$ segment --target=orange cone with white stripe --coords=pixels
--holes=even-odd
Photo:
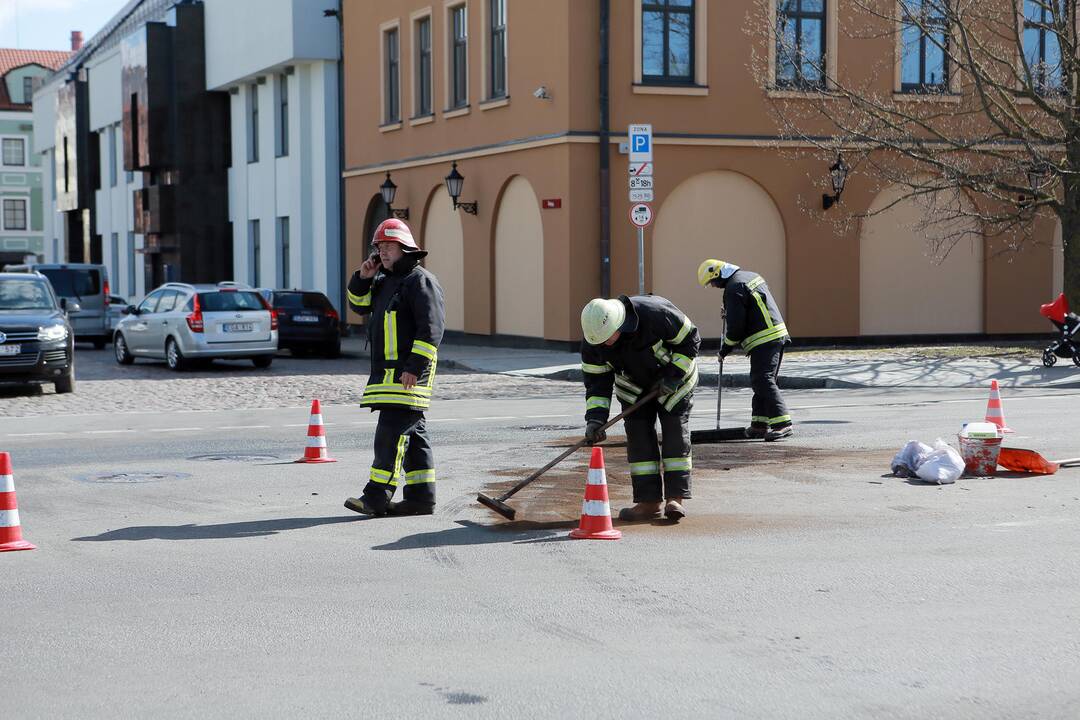
[[[0,552],[37,549],[34,545],[24,540],[22,536],[9,452],[0,452]]]
[[[1000,395],[998,383],[995,379],[991,383],[990,395],[987,406],[985,418],[986,422],[991,423],[998,427],[1001,433],[1010,433],[1014,431],[1009,428],[1006,423],[1003,411],[1003,407]]]
[[[613,529],[602,448],[593,447],[579,527],[569,533],[569,537],[577,539],[597,539],[616,540],[621,538],[621,531]]]
[[[300,463],[326,463],[337,462],[328,456],[325,432],[320,402],[318,399],[314,399],[311,407],[307,441],[304,456],[295,462]]]

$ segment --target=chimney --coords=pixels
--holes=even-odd
[[[79,51],[83,45],[83,33],[80,31],[71,31],[71,51],[74,52]]]

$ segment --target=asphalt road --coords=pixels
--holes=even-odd
[[[0,554],[0,603],[5,651],[0,656],[0,718],[175,717],[447,717],[1072,718],[1080,715],[1079,468],[1045,478],[964,479],[949,487],[926,486],[887,476],[890,457],[907,439],[953,438],[960,422],[982,418],[986,396],[979,391],[790,391],[797,434],[790,442],[697,446],[691,515],[679,525],[624,525],[618,542],[570,541],[584,482],[584,452],[514,498],[520,520],[508,524],[474,503],[477,490],[497,490],[551,459],[580,433],[581,397],[576,385],[546,396],[438,401],[431,415],[440,473],[438,513],[430,518],[363,519],[340,506],[364,483],[375,417],[348,404],[324,407],[332,465],[291,465],[303,450],[308,409],[301,406],[163,413],[158,411],[0,418],[0,448],[12,453],[24,533],[38,551]],[[1004,408],[1017,437],[1009,441],[1059,457],[1080,456],[1074,391],[1026,391],[1007,394]],[[606,453],[613,508],[630,501],[624,452],[615,436]],[[725,425],[750,414],[747,392],[724,390]],[[702,392],[692,426],[710,426],[715,396]]]

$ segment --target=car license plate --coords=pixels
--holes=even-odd
[[[292,317],[295,322],[314,323],[318,322],[318,317],[310,315],[296,315]]]
[[[16,355],[20,353],[21,346],[16,344],[17,345],[0,345],[0,356],[12,355]]]
[[[249,332],[253,331],[253,323],[227,323],[223,325],[223,332]]]

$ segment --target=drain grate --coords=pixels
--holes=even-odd
[[[214,462],[259,462],[270,461],[279,459],[277,455],[263,454],[204,454],[187,458],[188,460]]]
[[[105,472],[76,476],[77,480],[83,482],[114,484],[128,484],[156,482],[166,480],[184,479],[190,477],[188,473],[153,471],[130,471],[128,472]]]

